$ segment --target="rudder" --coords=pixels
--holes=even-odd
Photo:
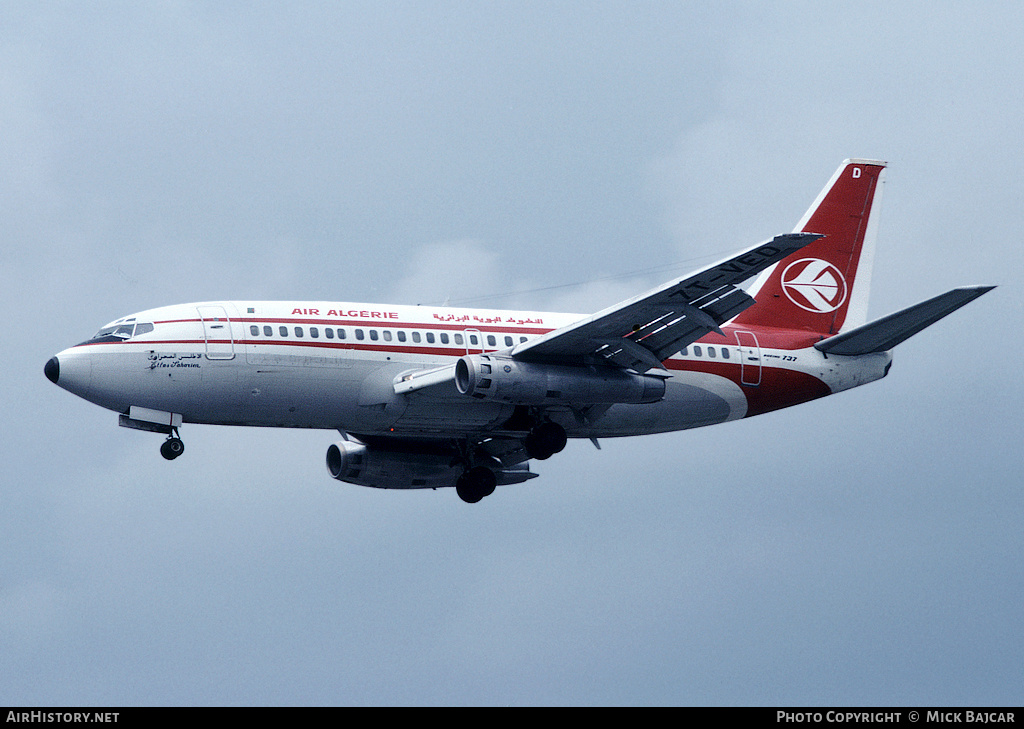
[[[830,336],[866,322],[867,304],[877,227],[877,213],[886,162],[858,159],[849,159],[843,162],[793,231],[821,234],[825,237],[796,252],[760,275],[749,292],[758,302],[735,318],[734,323],[742,327],[760,326],[811,331]]]

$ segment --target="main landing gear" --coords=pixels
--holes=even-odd
[[[479,464],[482,459],[474,458],[467,445],[462,443],[462,454],[454,459],[452,466],[461,462],[466,469],[456,482],[456,490],[459,497],[466,503],[476,503],[494,492],[497,484],[497,477],[494,470],[484,465],[469,466],[475,461]],[[523,445],[529,458],[544,460],[563,450],[567,443],[567,435],[565,429],[557,423],[550,421],[544,421],[532,428],[523,440]]]
[[[163,457],[168,460],[173,460],[180,456],[184,451],[184,446],[183,441],[179,438],[175,429],[160,447],[160,452]]]
[[[551,421],[544,421],[531,430],[523,441],[526,451],[530,458],[544,460],[563,450],[567,442],[567,435],[565,429],[560,425]]]
[[[496,475],[492,470],[484,466],[477,466],[467,470],[458,480],[456,484],[456,492],[465,503],[476,503],[485,497],[493,493],[497,484]]]
[[[476,503],[494,492],[497,484],[497,477],[495,471],[481,463],[488,463],[494,460],[487,457],[485,453],[477,451],[476,446],[464,440],[455,444],[458,452],[452,461],[451,466],[461,465],[465,470],[456,482],[456,490],[459,497],[466,503]]]

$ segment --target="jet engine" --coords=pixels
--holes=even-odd
[[[664,379],[657,376],[631,373],[609,367],[558,365],[518,361],[510,358],[484,354],[465,355],[457,361],[455,369],[455,383],[459,392],[479,399],[487,399],[519,405],[594,404],[626,403],[633,404],[653,403],[663,399],[666,387]]]
[[[362,486],[390,489],[408,489],[454,487],[465,471],[465,464],[458,460],[454,451],[441,443],[434,447],[418,442],[396,443],[385,448],[351,439],[332,444],[327,450],[326,461],[330,475],[337,480]],[[524,482],[538,475],[529,471],[528,465],[524,463],[501,467],[495,461],[493,469],[497,486]]]

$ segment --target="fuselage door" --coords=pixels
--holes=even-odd
[[[756,337],[752,332],[742,331],[736,331],[735,335],[739,346],[741,367],[741,384],[747,386],[759,386],[761,379],[761,355],[759,345]]]
[[[199,306],[197,310],[202,321],[206,346],[206,357],[211,360],[229,360],[234,358],[235,354],[231,323],[225,308],[221,306]]]

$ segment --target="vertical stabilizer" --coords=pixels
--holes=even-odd
[[[823,238],[805,247],[761,274],[749,291],[757,302],[733,320],[737,326],[769,327],[811,331],[830,336],[865,323],[882,185],[886,162],[850,159],[843,162],[793,231],[822,234]]]

